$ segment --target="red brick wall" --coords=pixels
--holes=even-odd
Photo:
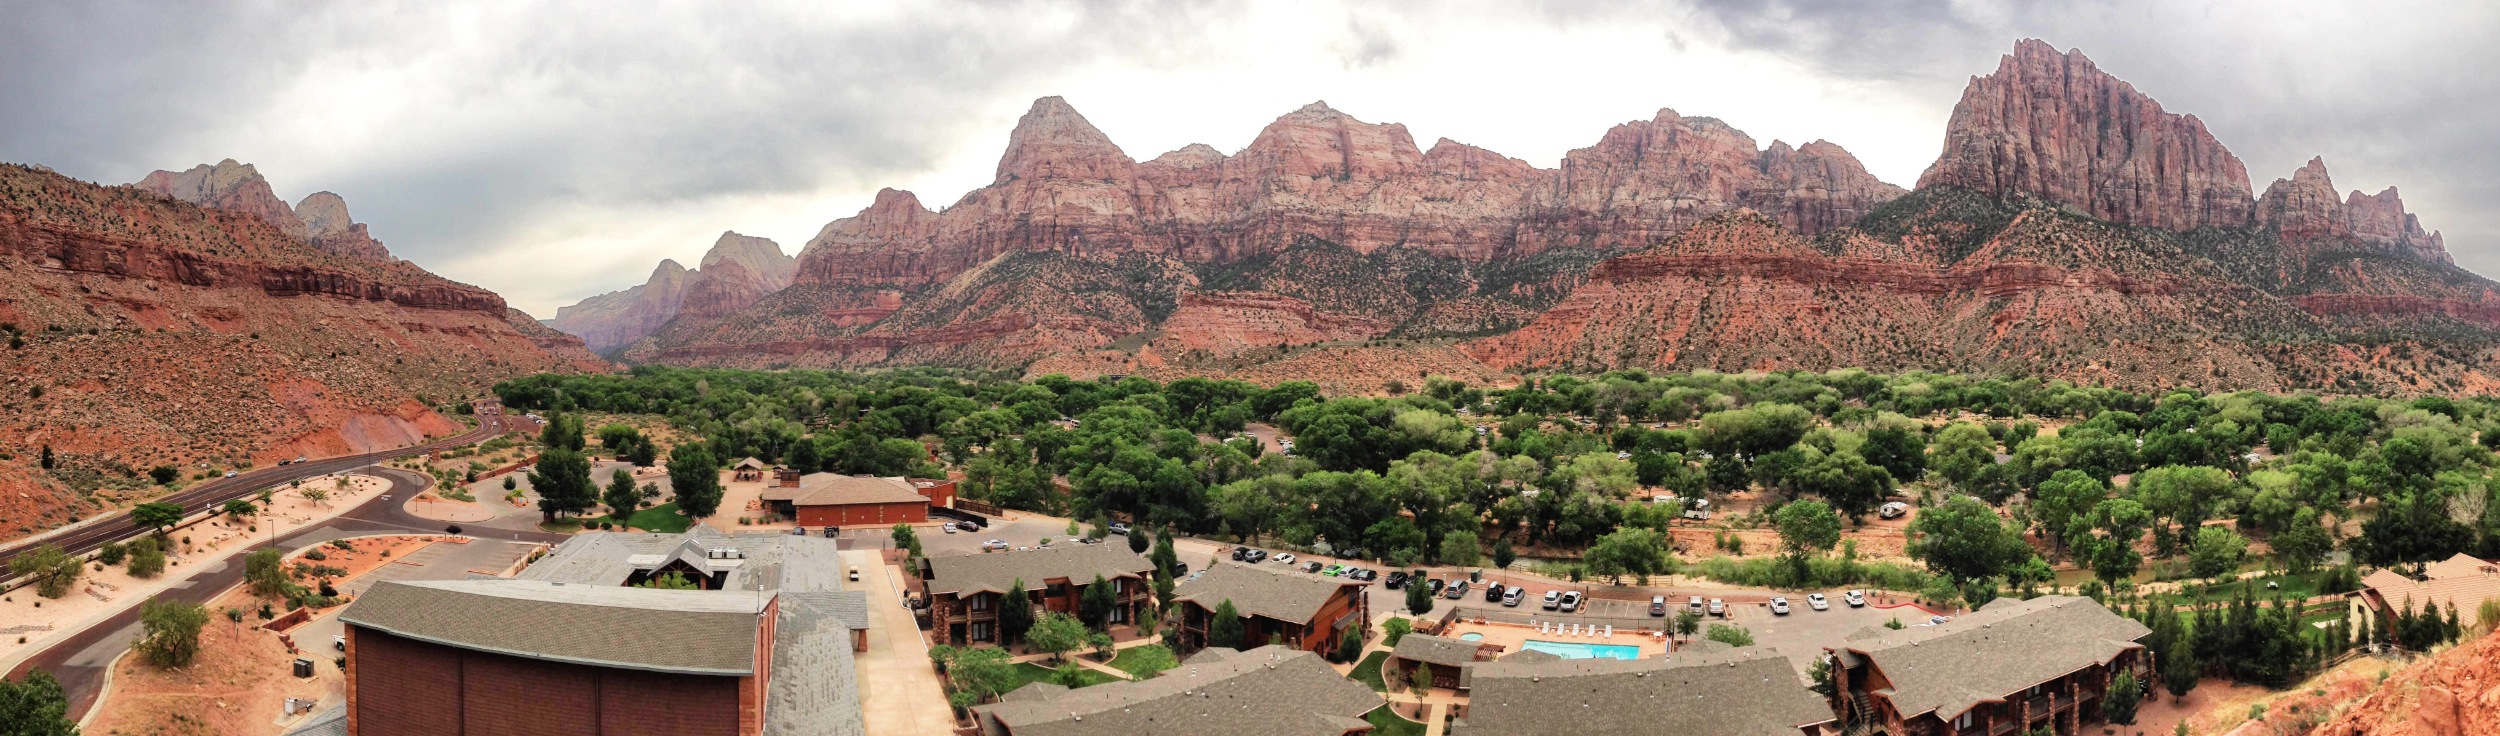
[[[350,625],[349,692],[351,734],[358,736],[563,736],[573,734],[589,736],[752,736],[762,729],[741,701],[751,699],[759,714],[762,689],[750,678],[672,674],[549,662],[467,650],[409,639]]]
[[[924,479],[911,481],[915,484],[915,490],[928,500],[929,505],[937,507],[951,507],[951,502],[956,490],[956,481],[950,480],[933,480]],[[930,483],[925,487],[918,486],[920,483]]]
[[[927,521],[928,504],[924,502],[905,503],[829,505],[797,507],[796,523],[803,526],[831,526],[890,525],[898,523],[922,523]]]

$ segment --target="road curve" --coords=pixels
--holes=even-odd
[[[261,489],[282,486],[290,482],[350,470],[401,457],[431,452],[483,441],[504,433],[507,428],[520,429],[529,426],[528,420],[505,417],[493,402],[481,402],[478,427],[462,434],[414,446],[273,467],[206,481],[153,501],[181,504],[187,516],[218,507],[230,500],[249,497]],[[21,542],[0,549],[0,575],[5,575],[7,564],[21,554],[43,544],[58,544],[75,556],[89,553],[108,542],[132,539],[146,532],[126,512],[117,516],[97,519],[48,538]]]

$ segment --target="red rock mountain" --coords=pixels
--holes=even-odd
[[[1280,117],[1233,156],[1196,144],[1138,163],[1059,97],[1038,100],[1013,130],[992,183],[935,212],[909,192],[882,190],[868,209],[826,225],[800,255],[793,289],[708,325],[681,318],[663,335],[620,354],[625,360],[844,365],[921,360],[1019,364],[1062,350],[1100,347],[1176,318],[1180,325],[1292,320],[1248,334],[1189,344],[1193,330],[1171,330],[1189,350],[1223,354],[1318,335],[1348,339],[1508,328],[1534,314],[1607,252],[1654,243],[1714,213],[1753,207],[1807,233],[1851,222],[1902,191],[1877,180],[1840,147],[1820,140],[1799,148],[1775,141],[1768,149],[1720,121],[1663,111],[1652,119],[1620,125],[1550,170],[1445,139],[1421,150],[1403,125],[1367,123],[1317,102]],[[1443,280],[1407,288],[1360,281],[1387,273]],[[1245,289],[1182,298],[1204,279],[1238,283]]]
[[[495,380],[544,371],[607,369],[575,339],[538,326],[489,291],[440,278],[404,261],[341,255],[297,234],[333,228],[345,214],[315,199],[304,209],[318,225],[294,218],[247,167],[225,165],[152,178],[147,190],[175,189],[172,198],[139,188],[98,186],[31,167],[0,164],[0,333],[0,395],[8,396],[0,430],[11,450],[0,458],[0,538],[16,537],[145,496],[145,470],[157,465],[232,467],[306,455],[331,455],[397,446],[459,428],[436,408],[483,391]],[[34,461],[38,447],[51,446],[59,462],[47,472]]]
[[[2193,116],[2169,113],[2150,97],[2101,70],[2079,52],[2060,53],[2042,40],[2023,40],[1990,76],[1973,78],[1951,116],[1943,156],[1922,175],[1918,186],[1960,186],[1991,194],[2025,192],[2115,222],[2177,230],[2208,226],[2239,227],[2249,224],[2251,189],[2246,167]]]
[[[621,348],[659,332],[681,315],[704,324],[734,313],[791,284],[796,262],[773,241],[725,231],[701,260],[697,270],[688,271],[673,260],[663,260],[644,284],[622,291],[598,295],[561,309],[545,325],[581,337],[592,350],[604,353]]]
[[[277,227],[281,232],[311,241],[316,248],[343,256],[377,260],[391,259],[386,247],[369,236],[365,225],[353,222],[343,198],[331,192],[315,192],[291,208],[276,196],[267,182],[253,166],[227,159],[213,165],[204,164],[179,173],[156,170],[133,186],[190,203],[251,215]]]
[[[861,213],[829,223],[800,255],[793,285],[739,312],[702,321],[683,317],[618,356],[629,361],[749,366],[967,365],[1077,374],[1228,375],[1260,380],[1318,379],[1338,390],[1365,390],[1435,372],[1481,379],[1515,372],[1649,367],[1728,370],[1863,368],[2032,374],[2126,386],[2319,387],[2353,391],[2476,391],[2500,387],[2500,285],[2460,269],[2394,194],[2339,196],[2318,162],[2254,196],[2243,164],[2194,117],[2174,113],[2077,53],[2023,40],[1992,74],[1972,79],[1945,132],[1943,153],[1911,194],[1877,181],[1837,145],[1759,144],[1717,120],[1668,112],[1615,127],[1550,170],[1445,139],[1421,150],[1403,125],[1367,123],[1317,103],[1280,117],[1233,155],[1195,144],[1139,163],[1057,97],[1038,101],[1013,130],[992,183],[934,212],[911,193],[886,189]]]

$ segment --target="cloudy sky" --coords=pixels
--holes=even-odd
[[[202,2],[155,4],[0,0],[0,160],[36,163],[107,184],[229,157],[258,165],[284,199],[333,190],[398,254],[449,277],[491,288],[540,317],[581,297],[638,284],[661,257],[692,264],[723,229],[773,238],[794,254],[824,222],[856,212],[884,185],[913,190],[934,207],[987,182],[1014,120],[1037,96],[1062,95],[1138,159],[1198,141],[1236,151],[1272,118],[1317,99],[1369,121],[1404,122],[1424,144],[1444,136],[1548,166],[1613,125],[1667,108],[1725,119],[1761,141],[1830,139],[1857,154],[1882,179],[1909,186],[1940,149],[1943,125],[1969,76],[1984,73],[2022,36],[2079,49],[2175,111],[2196,113],[2248,163],[2256,189],[2322,154],[2343,190],[2401,186],[2407,202],[2470,269],[2500,273],[2500,5],[2470,2],[1861,2],[1857,0],[1598,2],[872,2]]]

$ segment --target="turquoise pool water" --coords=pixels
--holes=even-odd
[[[1536,640],[1527,640],[1523,645],[1524,649],[1550,653],[1568,659],[1607,658],[1626,660],[1638,659],[1640,650],[1638,646],[1595,644],[1579,642],[1560,642]]]
[[[1485,636],[1479,632],[1468,632],[1460,635],[1458,638],[1465,641],[1481,641]]]

